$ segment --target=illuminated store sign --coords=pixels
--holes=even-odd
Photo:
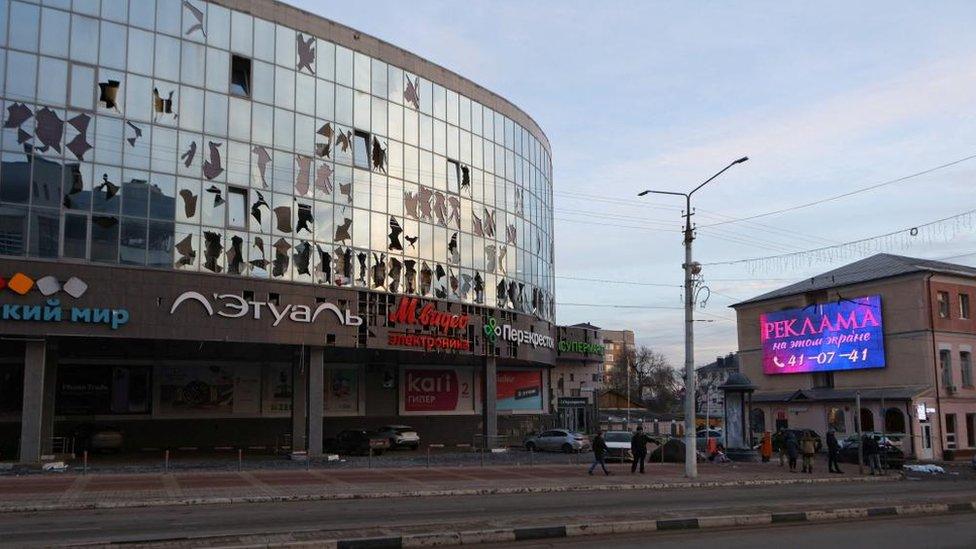
[[[483,330],[485,335],[493,345],[500,336],[504,340],[513,342],[517,344],[528,343],[535,347],[543,347],[551,349],[555,347],[554,339],[548,335],[538,333],[515,328],[508,324],[498,325],[494,318],[488,318],[485,322]]]
[[[194,301],[200,304],[209,316],[216,315],[227,318],[240,318],[249,316],[256,320],[262,319],[262,308],[267,311],[266,318],[270,317],[274,319],[272,326],[277,326],[285,319],[298,323],[314,323],[321,313],[328,311],[335,315],[340,324],[350,326],[360,326],[363,321],[361,317],[351,314],[348,310],[342,311],[334,304],[325,302],[317,304],[314,310],[310,306],[299,304],[291,304],[281,305],[271,302],[245,300],[241,295],[233,294],[213,294],[213,304],[201,293],[194,291],[186,291],[174,300],[170,310],[171,316],[185,301]]]
[[[17,273],[8,279],[0,278],[0,289],[5,289],[22,296],[26,295],[36,289],[42,295],[48,297],[44,304],[0,303],[0,321],[32,321],[66,323],[104,324],[115,330],[128,323],[130,316],[128,309],[90,307],[62,307],[60,298],[51,296],[62,292],[74,298],[79,298],[88,290],[88,284],[76,277],[71,277],[62,285],[58,279],[52,276],[45,276],[36,280],[21,273]]]
[[[440,335],[420,334],[401,332],[389,332],[388,337],[388,345],[420,348],[430,351],[442,350],[465,351],[470,351],[470,342],[467,338],[448,336],[448,330],[456,330],[465,331],[469,323],[469,314],[455,314],[437,310],[435,304],[431,302],[423,303],[417,298],[407,297],[401,297],[397,307],[388,316],[389,321],[398,325],[417,326],[423,328],[432,328],[440,332]]]
[[[593,354],[602,355],[605,349],[603,345],[581,341],[577,341],[561,340],[558,345],[558,350],[561,352],[566,352],[586,354]]]
[[[765,374],[803,373],[878,368],[885,366],[881,304],[881,296],[868,296],[831,303],[814,305],[801,309],[794,309],[765,313],[760,316],[761,338],[763,350],[763,369]]]

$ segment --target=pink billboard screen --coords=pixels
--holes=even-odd
[[[792,309],[765,313],[760,316],[761,337],[763,352],[763,372],[770,375],[883,368],[885,364],[881,302],[881,297],[876,295],[842,300],[837,302],[813,305],[800,309]]]

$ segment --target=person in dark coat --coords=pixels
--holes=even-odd
[[[645,473],[645,459],[647,455],[647,444],[652,440],[645,434],[642,426],[638,426],[631,440],[631,451],[633,455],[633,460],[631,468],[632,474],[636,472],[639,466],[641,475]]]
[[[592,445],[594,456],[594,460],[589,469],[587,474],[592,475],[597,465],[601,466],[606,476],[611,474],[607,467],[605,460],[608,452],[608,448],[601,429],[597,429]]]
[[[875,475],[876,470],[878,474],[883,474],[883,470],[880,461],[880,447],[878,442],[873,435],[864,435],[862,438],[862,443],[863,453],[870,467],[870,474]]]
[[[796,472],[797,459],[800,451],[800,446],[794,431],[787,431],[785,439],[785,444],[789,467],[791,472]]]
[[[829,428],[827,435],[827,439],[826,439],[828,451],[828,466],[829,472],[841,474],[843,473],[839,467],[839,444],[834,430]]]

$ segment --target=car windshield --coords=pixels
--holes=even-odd
[[[400,427],[398,428],[394,428],[395,432],[402,434],[403,433],[409,432],[413,432],[415,430],[411,427]]]
[[[625,442],[629,441],[631,437],[630,433],[624,432],[607,432],[604,437],[607,442]]]

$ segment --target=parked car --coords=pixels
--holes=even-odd
[[[716,438],[718,443],[722,443],[723,433],[721,429],[711,428],[706,431],[704,428],[696,432],[696,449],[701,452],[707,452],[707,438]]]
[[[882,465],[890,469],[901,469],[905,462],[905,457],[903,451],[889,442],[879,443],[879,447],[881,451]],[[855,436],[853,440],[849,437],[839,451],[839,460],[843,462],[857,464],[858,460],[858,450],[860,446],[860,441]],[[868,465],[867,456],[862,456],[864,465]]]
[[[386,450],[390,448],[389,440],[381,434],[363,429],[358,430],[345,430],[340,432],[335,438],[327,439],[324,444],[328,451],[339,454],[352,455],[368,455],[371,448],[373,455],[380,455]]]
[[[885,444],[897,447],[900,447],[900,437],[895,437],[893,438],[879,432],[867,432],[867,431],[862,434],[865,435],[871,436],[881,445]],[[858,434],[852,434],[839,442],[841,449],[852,443],[856,443],[859,439]]]
[[[818,453],[822,451],[823,444],[820,435],[815,431],[808,429],[787,429],[781,433],[777,432],[772,435],[772,443],[774,452],[778,452],[781,447],[785,442],[786,433],[792,432],[796,438],[797,442],[802,441],[803,437],[808,434],[812,435],[815,440],[815,448]]]
[[[604,433],[604,438],[608,448],[607,459],[612,460],[629,461],[633,461],[633,454],[631,448],[631,443],[632,433],[627,431],[609,431]]]
[[[554,429],[545,431],[537,435],[529,437],[524,444],[525,449],[531,451],[561,451],[567,453],[586,451],[590,449],[590,441],[585,435],[564,429]]]
[[[377,431],[378,435],[386,437],[389,441],[390,449],[403,448],[408,448],[412,450],[418,449],[420,445],[420,437],[414,428],[406,425],[387,425]]]

